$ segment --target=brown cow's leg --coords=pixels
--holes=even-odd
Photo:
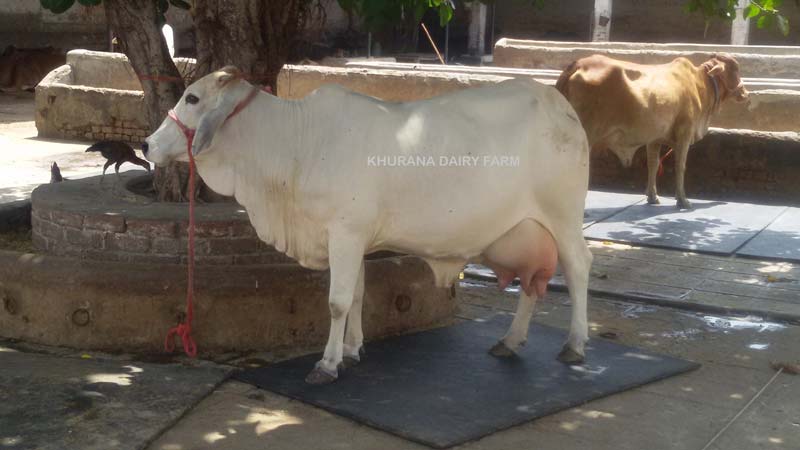
[[[681,144],[674,147],[675,153],[676,185],[676,191],[677,207],[680,209],[691,209],[692,207],[686,195],[684,186],[685,172],[689,146],[688,144]]]
[[[659,204],[660,202],[657,193],[656,183],[657,179],[657,174],[659,166],[661,145],[656,143],[651,143],[647,145],[647,158],[648,178],[646,194],[648,204]]]

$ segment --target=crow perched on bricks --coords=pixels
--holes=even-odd
[[[148,162],[136,156],[133,148],[129,145],[121,141],[105,140],[96,143],[89,147],[85,152],[100,152],[102,156],[108,160],[104,166],[103,171],[103,178],[107,169],[110,165],[115,163],[115,172],[119,177],[119,168],[123,163],[128,162],[144,167],[148,172],[151,170]]]

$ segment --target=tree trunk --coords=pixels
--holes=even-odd
[[[280,69],[286,61],[296,42],[315,0],[243,0],[234,2],[225,0],[196,0],[193,12],[196,31],[198,64],[197,77],[202,76],[227,65],[236,65],[254,83],[275,86]]]
[[[192,11],[196,32],[197,63],[194,80],[227,65],[234,65],[242,71],[249,82],[276,88],[278,74],[294,47],[312,6],[318,5],[318,0],[196,0]],[[204,187],[201,196],[210,201],[221,201],[227,199]]]
[[[107,19],[119,42],[122,50],[127,55],[134,70],[140,77],[144,93],[145,108],[151,133],[156,130],[169,110],[175,105],[180,98],[184,89],[184,83],[170,55],[165,41],[162,36],[156,0],[104,0],[104,4]],[[188,181],[188,165],[181,163],[173,163],[165,168],[156,168],[154,185],[159,201],[185,201]]]

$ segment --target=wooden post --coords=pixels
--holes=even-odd
[[[485,46],[487,14],[487,7],[485,3],[475,2],[470,4],[471,14],[471,18],[469,28],[469,36],[468,49],[470,54],[476,56],[483,56],[485,53]]]
[[[602,41],[607,42],[610,38],[612,11],[612,0],[594,0],[594,10],[591,27],[592,41]]]
[[[736,18],[732,21],[731,40],[731,45],[748,45],[749,35],[750,19],[744,17],[744,10],[749,4],[749,0],[739,0],[736,9]]]

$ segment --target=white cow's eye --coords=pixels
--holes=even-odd
[[[186,102],[190,104],[194,104],[198,103],[199,99],[198,97],[192,94],[188,94],[186,97]]]

